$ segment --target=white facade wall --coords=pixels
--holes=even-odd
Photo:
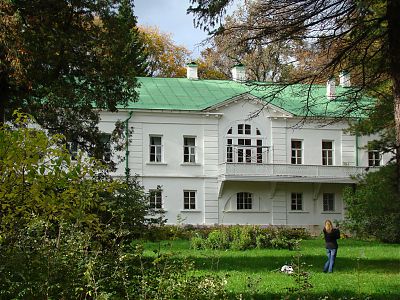
[[[142,111],[134,110],[128,124],[133,130],[128,150],[129,154],[128,164],[132,175],[138,175],[145,189],[154,189],[161,185],[163,208],[166,212],[167,223],[174,224],[181,222],[189,224],[263,224],[309,226],[321,225],[325,219],[340,220],[344,218],[344,207],[342,199],[342,190],[352,179],[331,181],[328,177],[304,177],[301,172],[295,176],[270,176],[259,174],[238,175],[231,177],[223,171],[227,156],[227,138],[244,138],[236,133],[238,124],[251,124],[252,131],[248,138],[262,140],[263,148],[263,164],[257,164],[260,170],[267,170],[276,165],[287,166],[291,165],[291,140],[302,140],[303,165],[305,169],[322,165],[322,141],[333,141],[333,164],[337,173],[341,167],[368,167],[368,152],[363,147],[375,137],[357,137],[344,132],[347,123],[325,124],[311,120],[299,127],[300,120],[277,108],[269,106],[262,108],[258,102],[251,98],[239,97],[206,112]],[[117,120],[123,121],[129,118],[129,112],[121,111],[117,113],[101,113],[100,129],[105,132],[111,132]],[[184,137],[196,138],[196,163],[183,163],[183,143]],[[150,162],[150,136],[162,137],[162,162]],[[252,197],[251,209],[237,209],[237,193],[251,193]],[[184,191],[195,191],[195,209],[184,209]],[[327,212],[323,210],[323,193],[334,194],[334,210]],[[292,193],[302,193],[302,211],[292,210]],[[126,161],[120,163],[114,175],[124,176]],[[258,114],[252,118],[248,117],[258,110]],[[390,157],[384,156],[383,163],[387,162]],[[233,128],[232,134],[227,135],[229,128]],[[241,167],[246,169],[246,164],[241,163]],[[126,152],[122,151],[119,155],[124,156]]]

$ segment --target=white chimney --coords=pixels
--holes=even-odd
[[[339,75],[339,83],[341,87],[350,87],[351,85],[350,77],[350,73],[346,70],[343,70]]]
[[[326,95],[329,100],[330,98],[330,100],[335,98],[335,76],[334,78],[333,76],[328,79],[326,87]]]
[[[232,79],[233,81],[237,81],[242,82],[246,80],[245,68],[243,64],[237,64],[239,65],[235,65],[231,70],[232,75]]]
[[[197,64],[195,62],[191,62],[187,64],[187,79],[196,80],[198,79],[198,71],[197,73],[198,68]]]

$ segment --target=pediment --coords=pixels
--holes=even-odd
[[[237,108],[244,111],[242,112],[245,113],[250,117],[258,115],[262,113],[264,115],[270,117],[285,118],[289,118],[293,117],[293,114],[275,105],[266,102],[259,98],[248,93],[245,93],[226,100],[217,104],[211,106],[205,109],[204,112],[222,113],[225,111]]]

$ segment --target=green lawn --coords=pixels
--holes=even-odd
[[[325,260],[324,242],[320,239],[302,240],[299,251],[279,250],[264,250],[232,251],[191,250],[189,241],[179,240],[170,242],[152,243],[146,243],[146,255],[154,255],[153,250],[159,249],[163,252],[168,252],[183,257],[189,257],[195,261],[196,272],[217,274],[227,277],[227,289],[234,299],[239,294],[243,294],[243,299],[279,299],[288,295],[286,289],[294,286],[294,278],[278,271],[282,265],[289,263],[297,253],[301,254],[301,261],[305,263],[310,274],[310,281],[313,286],[306,294],[306,299],[316,299],[330,296],[326,299],[383,299],[400,299],[400,245],[384,244],[372,241],[361,241],[350,239],[340,240],[334,273],[326,274],[321,271]]]

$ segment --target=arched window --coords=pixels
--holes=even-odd
[[[266,162],[267,158],[267,154],[268,148],[265,144],[265,139],[258,128],[252,127],[252,125],[243,123],[240,123],[235,126],[228,129],[226,136],[226,162],[231,163],[262,163]]]

